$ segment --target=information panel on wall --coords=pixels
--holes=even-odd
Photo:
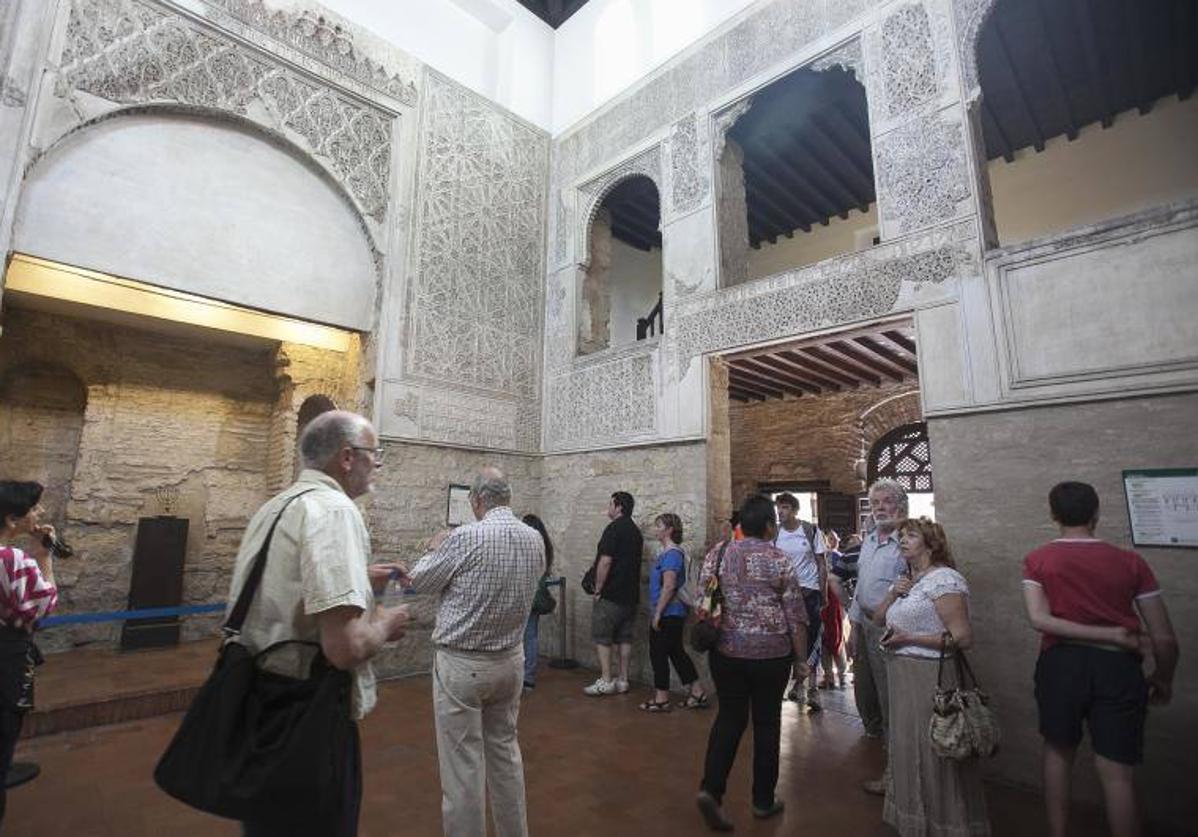
[[[1126,470],[1122,472],[1133,542],[1137,546],[1190,547],[1198,548],[1198,468],[1186,469],[1154,469]]]

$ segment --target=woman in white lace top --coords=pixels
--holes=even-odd
[[[928,731],[942,643],[948,633],[947,654],[972,645],[972,630],[969,618],[969,585],[955,567],[942,526],[924,518],[906,520],[900,528],[900,548],[910,573],[896,581],[875,614],[876,621],[888,627],[881,644],[886,649],[890,719],[883,819],[905,837],[984,837],[990,833],[978,762],[941,759],[932,751]],[[945,686],[956,683],[956,666],[945,666]]]

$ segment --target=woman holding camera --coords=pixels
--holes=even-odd
[[[0,824],[3,820],[6,803],[4,780],[11,766],[24,715],[32,707],[34,666],[41,663],[41,656],[31,638],[38,622],[56,606],[58,598],[53,569],[53,552],[58,543],[53,528],[40,522],[43,486],[36,482],[0,481],[0,593]],[[26,540],[27,551],[12,545],[17,539]]]
[[[886,652],[890,718],[883,819],[905,837],[983,837],[990,834],[978,760],[959,761],[940,757],[931,748],[929,727],[941,653],[949,656],[972,645],[972,631],[968,608],[969,589],[964,577],[956,570],[942,526],[925,518],[905,520],[899,528],[900,550],[910,573],[897,579],[875,613],[874,621],[888,627],[880,642]],[[944,665],[945,686],[958,685],[955,665]]]

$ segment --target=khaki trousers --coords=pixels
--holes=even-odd
[[[856,643],[854,658],[854,686],[855,698],[860,716],[867,731],[887,737],[889,722],[889,713],[886,654],[877,646],[886,629],[867,621],[854,624]]]
[[[439,647],[434,654],[433,699],[442,793],[443,830],[446,837],[486,837],[486,800],[489,793],[495,837],[528,837],[522,758],[517,739],[517,723],[522,686],[523,650],[519,645],[509,651],[492,653],[456,651]]]

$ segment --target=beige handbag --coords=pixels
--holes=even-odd
[[[946,689],[943,683],[943,670],[948,647],[952,642],[952,635],[946,631],[942,637],[939,662],[937,687],[933,697],[933,711],[929,726],[929,735],[933,751],[940,757],[957,760],[993,756],[998,750],[1000,734],[996,718],[989,704],[989,697],[981,688],[963,652],[957,648],[953,656],[958,672],[958,686]]]

